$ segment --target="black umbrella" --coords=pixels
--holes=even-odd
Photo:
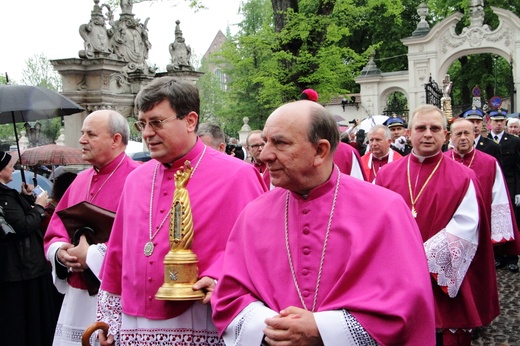
[[[19,85],[0,85],[0,124],[13,123],[19,157],[21,157],[16,126],[16,122],[27,122],[46,119],[78,113],[86,110],[76,103],[62,95],[48,89],[33,86]],[[23,183],[25,184],[25,177],[22,173]]]

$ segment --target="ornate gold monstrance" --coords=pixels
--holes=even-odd
[[[186,186],[191,177],[192,169],[189,161],[185,161],[185,167],[180,168],[175,174],[175,189],[170,217],[169,232],[169,241],[170,249],[164,259],[164,282],[157,292],[155,297],[159,300],[173,300],[177,301],[196,300],[204,299],[205,293],[201,290],[194,291],[192,287],[197,280],[198,276],[198,259],[195,253],[191,250],[194,234],[192,215],[188,191]]]

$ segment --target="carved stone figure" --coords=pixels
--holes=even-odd
[[[130,63],[139,64],[144,64],[146,59],[148,58],[148,52],[151,47],[151,43],[148,40],[147,27],[146,27],[149,17],[144,24],[140,23],[138,19],[135,19],[133,14],[121,14],[120,18],[116,23],[112,40],[115,52],[118,57]]]
[[[171,72],[177,70],[193,70],[193,67],[190,62],[191,58],[191,47],[186,44],[179,26],[180,22],[178,19],[176,22],[175,37],[175,41],[169,45],[169,49],[172,63],[167,66],[167,71]]]
[[[112,11],[108,5],[99,6],[99,0],[94,0],[94,5],[89,23],[81,25],[78,32],[84,41],[84,50],[80,50],[78,54],[82,58],[93,59],[91,58],[107,57],[111,55],[113,51],[110,46],[110,42],[107,30],[105,26],[105,17],[103,13],[104,6],[108,10],[107,17],[110,21],[113,16]]]
[[[132,14],[133,3],[132,0],[120,0],[120,6],[123,14]]]
[[[474,27],[476,26],[480,27],[483,25],[484,19],[484,4],[483,0],[470,0],[469,12],[470,22],[471,22],[470,27]]]

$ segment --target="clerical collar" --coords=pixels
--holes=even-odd
[[[103,174],[111,172],[113,172],[118,165],[121,161],[122,160],[121,156],[125,156],[126,154],[127,153],[123,152],[117,156],[110,162],[104,166],[100,168],[96,166],[93,165],[92,167],[97,174]],[[121,158],[121,159],[118,160],[118,158]]]
[[[187,153],[179,158],[174,160],[173,162],[166,163],[162,163],[162,164],[166,169],[170,169],[173,168],[177,169],[184,165],[186,161],[194,162],[192,161],[200,154],[201,154],[205,146],[199,138],[197,138],[197,140],[194,146],[190,149],[189,149]]]
[[[417,155],[412,149],[412,155],[417,158],[417,160],[421,163],[425,162],[423,161],[429,158],[432,158],[438,155],[441,151],[438,152],[432,155],[428,156],[423,156]]]
[[[330,191],[334,189],[336,182],[338,178],[338,171],[335,164],[333,164],[333,168],[331,173],[326,181],[308,191],[307,193],[303,194],[291,191],[291,195],[295,198],[301,200],[313,200],[318,198],[324,195]]]
[[[387,157],[388,157],[390,152],[387,152],[387,154],[381,157],[376,157],[373,153],[373,158],[378,160],[381,161]]]
[[[453,152],[462,158],[466,157],[464,156],[470,154],[476,149],[473,148],[468,152],[465,154],[460,154],[459,151],[458,153],[454,147]]]

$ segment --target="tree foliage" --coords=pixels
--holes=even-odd
[[[224,120],[227,131],[237,131],[242,124],[241,120],[245,115],[250,119],[249,123],[252,128],[261,128],[270,112],[281,104],[298,98],[304,88],[313,88],[319,92],[320,102],[324,103],[339,95],[359,91],[354,81],[369,58],[376,51],[382,66],[391,69],[404,69],[407,62],[406,49],[398,39],[411,35],[416,24],[411,23],[415,15],[418,20],[413,0],[371,0],[367,1],[355,0],[250,0],[242,3],[241,10],[244,19],[239,25],[238,33],[230,37],[215,63],[220,63],[230,78],[228,91],[224,96],[226,107],[220,109],[217,115]],[[413,18],[406,20],[405,15]]]
[[[26,66],[22,73],[21,84],[43,87],[58,92],[61,88],[61,77],[54,69],[45,55],[41,53],[25,60]],[[61,125],[61,118],[52,118],[54,119],[43,120],[39,121],[41,125],[39,145],[52,143],[58,138]],[[12,124],[0,125],[0,137],[9,144],[14,145],[16,141]],[[26,131],[23,123],[17,123],[16,125],[19,136]],[[6,80],[0,77],[0,84],[5,84]],[[36,122],[33,122],[29,125],[34,126]],[[16,82],[10,81],[11,84]]]

